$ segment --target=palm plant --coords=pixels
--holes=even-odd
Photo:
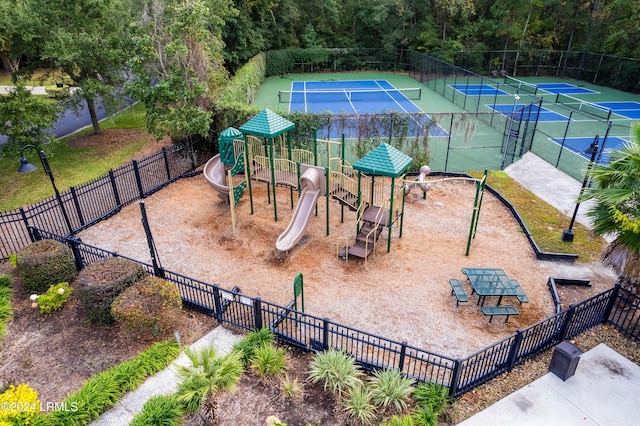
[[[594,186],[590,188],[586,188],[579,201],[594,199],[596,203],[587,214],[593,221],[594,232],[598,235],[612,234],[616,237],[601,253],[602,262],[613,269],[622,287],[636,294],[640,294],[640,126],[636,126],[634,130],[636,138],[619,149],[608,151],[610,159],[608,164],[595,164],[588,174],[593,178]]]
[[[225,356],[221,357],[216,354],[215,348],[211,346],[203,349],[198,352],[194,352],[188,347],[184,351],[193,366],[179,367],[178,374],[185,379],[178,385],[178,401],[183,404],[187,412],[195,412],[206,400],[209,395],[224,390],[232,390],[241,377],[244,368],[238,352],[232,352]]]

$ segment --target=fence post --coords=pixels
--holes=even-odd
[[[167,175],[167,180],[170,181],[171,179],[170,167],[166,150],[166,147],[162,147],[162,152],[164,160],[165,167]]]
[[[34,236],[31,230],[31,228],[28,222],[24,208],[21,207],[19,210],[20,213],[31,242],[35,242]]]
[[[114,197],[117,207],[120,207],[122,203],[121,202],[115,178],[115,176],[112,169],[111,168],[108,172],[112,187],[112,189]]]
[[[602,322],[603,324],[607,322],[608,321],[616,301],[618,297],[620,292],[621,286],[619,283],[616,283],[614,289],[612,290],[611,295],[608,301],[607,305],[603,314]]]
[[[132,164],[134,169],[134,173],[136,181],[137,186],[139,191],[139,194],[140,198],[145,198],[145,193],[143,188],[140,174],[138,166],[138,162],[136,160],[132,160]]]
[[[84,259],[83,259],[79,249],[79,243],[82,242],[80,238],[76,236],[71,237],[66,239],[66,240],[70,246],[74,257],[76,268],[79,271],[84,268],[85,264]]]
[[[453,397],[457,395],[458,388],[458,384],[460,379],[462,367],[462,360],[458,359],[454,361],[454,368],[452,374],[451,381],[449,387],[449,397]]]
[[[519,330],[517,330],[515,339],[511,347],[510,352],[507,359],[507,368],[509,372],[516,365],[518,358],[518,354],[523,338],[523,333]]]
[[[73,202],[75,207],[78,218],[81,226],[84,226],[85,224],[81,209],[77,195],[75,187],[71,186],[70,190],[72,197]]]
[[[564,340],[565,340],[566,335],[573,316],[575,312],[575,305],[570,305],[567,311],[567,315],[561,327],[558,337],[558,341],[560,342]]]
[[[222,309],[221,302],[220,297],[221,299],[219,288],[217,285],[213,285],[213,291],[215,310],[215,316],[218,322],[221,323],[222,321]]]
[[[329,322],[328,318],[324,318],[323,320],[322,341],[323,351],[325,351],[329,348],[328,341],[328,328]]]
[[[404,367],[404,364],[406,353],[407,342],[405,341],[404,340],[401,344],[400,357],[398,367],[398,368],[401,373]]]
[[[260,298],[255,298],[253,302],[254,312],[254,320],[255,330],[257,331],[261,329],[263,327],[261,309],[261,302]]]

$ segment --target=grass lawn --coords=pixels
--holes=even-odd
[[[562,241],[562,233],[569,226],[570,218],[541,199],[512,179],[506,173],[499,171],[493,171],[489,173],[487,183],[499,192],[513,204],[516,208],[541,250],[546,252],[565,253],[577,253],[579,257],[578,261],[588,262],[597,260],[602,250],[607,244],[605,240],[592,234],[590,230],[581,224],[576,222],[573,229],[575,235],[572,244]],[[481,177],[477,173],[475,177]]]
[[[135,129],[140,130],[139,136],[106,146],[74,147],[67,142],[81,134],[91,133],[93,128],[88,128],[46,146],[45,150],[59,191],[63,192],[71,186],[77,186],[104,174],[109,170],[127,162],[130,157],[149,141],[150,137],[144,129],[144,105],[138,103],[132,108],[128,109],[111,118],[102,121],[100,125],[101,129]],[[35,172],[23,174],[16,173],[20,163],[18,158],[0,158],[0,211],[8,211],[54,196],[52,185],[44,172],[35,150],[30,149],[24,152],[29,161],[39,168]]]

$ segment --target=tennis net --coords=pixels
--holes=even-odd
[[[402,100],[406,99],[413,100],[421,100],[422,88],[404,88],[402,89],[359,89],[353,90],[349,89],[337,90],[296,90],[292,91],[284,90],[280,90],[278,94],[279,102],[284,103],[325,102],[366,101],[374,102],[377,101]]]
[[[556,103],[559,103],[567,107],[602,119],[609,120],[612,110],[608,108],[567,95],[559,92],[556,97]]]
[[[534,84],[525,82],[509,76],[505,76],[505,84],[517,89],[519,92],[523,92],[535,95],[537,94],[538,87]]]

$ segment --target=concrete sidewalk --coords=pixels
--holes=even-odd
[[[141,411],[145,403],[153,396],[171,394],[177,391],[177,386],[180,380],[177,373],[178,367],[190,365],[189,360],[183,352],[170,366],[149,378],[137,389],[128,393],[112,408],[104,413],[89,425],[96,426],[125,426],[130,424],[134,416]],[[233,345],[243,337],[235,334],[220,326],[217,327],[189,347],[195,351],[211,345],[215,347],[218,355],[223,356],[231,352]]]
[[[582,183],[559,170],[549,163],[532,153],[528,152],[523,155],[521,159],[505,168],[504,171],[512,178],[537,196],[568,216],[567,227],[575,210],[577,199],[580,194]],[[576,218],[576,221],[591,229],[591,221],[585,214],[594,204],[594,200],[589,200],[580,204]]]
[[[574,375],[564,381],[553,373],[549,373],[532,383],[520,389],[459,424],[461,426],[504,426],[518,425],[571,426],[576,425],[587,426],[596,425],[634,426],[638,424],[637,408],[640,404],[640,367],[605,345],[601,344],[581,355]]]

